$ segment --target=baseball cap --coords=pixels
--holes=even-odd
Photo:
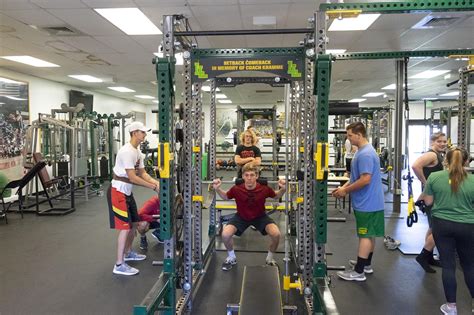
[[[143,123],[136,121],[134,122],[132,122],[129,126],[129,132],[131,132],[139,130],[145,132],[147,132],[151,130],[152,129],[147,129]]]

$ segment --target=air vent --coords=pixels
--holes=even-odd
[[[255,93],[272,93],[272,90],[256,90]]]
[[[447,28],[451,26],[460,21],[461,21],[461,17],[453,16],[435,16],[429,15],[422,19],[422,20],[412,27],[412,29],[424,29],[443,28]],[[463,20],[466,17],[462,17]]]
[[[46,31],[49,34],[55,36],[78,36],[83,35],[82,33],[77,30],[76,30],[69,26],[52,26],[48,27],[42,27],[42,30]]]

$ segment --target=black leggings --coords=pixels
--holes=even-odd
[[[455,252],[457,251],[464,274],[464,278],[471,295],[474,299],[474,224],[460,223],[433,217],[433,225],[432,229],[435,242],[440,254],[442,269],[442,275],[443,285],[447,302],[452,303],[456,303],[456,292],[457,286],[455,273],[456,267]]]

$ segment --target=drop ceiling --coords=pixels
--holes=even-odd
[[[262,28],[308,28],[308,19],[319,6],[320,1],[308,0],[91,0],[0,0],[0,56],[15,55],[30,55],[60,65],[60,68],[36,68],[0,58],[0,67],[14,71],[74,86],[78,89],[90,90],[155,106],[152,101],[135,99],[133,95],[111,91],[107,86],[124,86],[135,90],[137,94],[145,94],[156,96],[155,71],[151,61],[161,41],[161,35],[128,36],[93,10],[95,8],[137,7],[159,27],[163,14],[185,14],[193,30],[257,29]],[[429,15],[425,13],[382,15],[367,31],[339,32],[328,32],[330,49],[345,49],[349,52],[370,51],[426,50],[441,49],[474,48],[474,11],[464,12],[439,13],[435,16],[456,17],[451,24],[431,29],[412,29],[413,26]],[[395,66],[393,60],[362,60],[356,61],[339,61],[333,64],[331,99],[346,99],[359,98],[368,92],[382,92],[381,88],[395,82]],[[410,79],[410,99],[432,98],[456,89],[457,85],[446,87],[447,83],[456,79],[459,68],[466,66],[466,61],[441,58],[411,59],[408,70],[410,76],[425,70],[450,70],[451,78],[445,79],[444,75],[430,79]],[[229,36],[197,37],[199,48],[293,47],[298,46],[304,35],[264,35],[260,36]],[[234,102],[229,106],[242,105],[274,105],[284,98],[283,89],[262,84],[248,84],[230,88],[222,88],[222,92]],[[70,74],[86,74],[102,78],[106,82],[92,84],[69,78]],[[274,16],[277,24],[263,26],[253,25],[254,16]],[[394,91],[386,90],[387,97],[368,98],[366,104],[384,104],[394,96]],[[176,83],[178,95],[182,88],[179,74]],[[272,91],[258,94],[258,90]],[[183,69],[178,65],[178,75]]]

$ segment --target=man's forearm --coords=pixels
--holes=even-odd
[[[279,199],[283,196],[286,191],[286,189],[281,189],[277,191],[275,191],[275,197],[272,199]]]
[[[359,179],[353,183],[346,185],[343,186],[348,194],[349,193],[350,193],[358,190],[369,184],[370,182],[371,181],[367,182],[365,180]]]
[[[216,188],[215,190],[218,194],[223,200],[228,200],[227,193],[228,192],[224,191],[220,188]]]

